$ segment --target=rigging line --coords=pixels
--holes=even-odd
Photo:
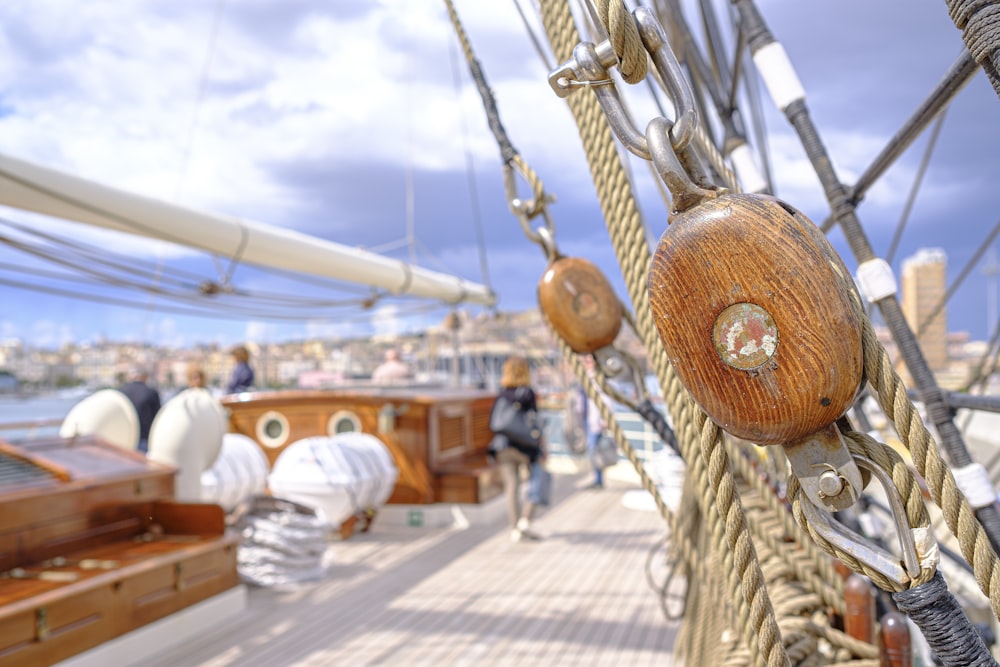
[[[543,64],[546,71],[552,71],[555,67],[551,62],[537,34],[536,30],[529,24],[526,14],[520,4],[520,0],[512,0],[521,19],[528,36],[534,47],[536,52]]]
[[[747,141],[747,145],[753,148],[757,156],[767,192],[774,194],[774,185],[771,160],[769,155],[765,115],[762,107],[760,91],[761,81],[752,58],[743,57],[749,50],[745,32],[739,19],[738,11],[733,4],[728,4],[731,25],[736,28],[736,43],[733,54],[732,76],[726,104],[735,114],[741,128],[741,134]],[[737,98],[740,83],[742,83],[749,109],[745,114],[739,106]],[[754,142],[749,141],[751,134]]]
[[[479,256],[480,267],[483,283],[488,290],[493,291],[489,275],[489,269],[485,245],[484,227],[480,201],[475,176],[475,166],[469,139],[469,132],[465,116],[460,109],[459,118],[464,151],[467,184],[469,189],[470,205]],[[460,96],[460,70],[453,42],[449,52],[452,69],[453,83],[457,101]]]
[[[210,304],[189,295],[178,295],[161,291],[160,296],[191,307],[161,303],[154,306],[155,311],[212,319],[258,319],[272,321],[327,321],[334,318],[338,321],[370,318],[368,314],[354,318],[339,313],[319,314],[314,307],[307,307],[304,312],[282,312],[244,307],[242,304],[229,304],[215,300]],[[84,300],[137,310],[149,310],[149,304],[120,298],[71,290],[51,285],[43,285],[36,283],[28,283],[0,277],[0,283],[11,287],[79,300]],[[350,300],[335,304],[334,307],[347,309],[352,312],[363,308],[365,304],[364,300]],[[126,289],[119,286],[112,286],[112,289]]]
[[[105,259],[93,258],[83,255],[83,260],[88,260],[86,264],[79,264],[80,255],[52,250],[43,246],[33,246],[28,243],[11,239],[0,234],[0,243],[4,243],[13,249],[49,262],[73,269],[80,273],[85,273],[107,282],[122,280],[115,273],[103,272],[90,267],[94,264],[102,265],[110,269],[119,271],[126,274],[138,274],[137,277],[149,280],[157,280],[154,276],[137,268],[125,266],[117,266]],[[182,280],[173,278],[161,282],[188,289],[193,291],[197,289],[197,281],[186,282]]]
[[[732,69],[733,73],[731,81],[731,85],[727,99],[727,106],[730,108],[735,108],[740,83],[743,81],[744,70],[743,59],[745,44],[745,34],[741,31],[737,31],[737,41],[733,55],[734,60]]]
[[[34,228],[30,228],[20,223],[0,217],[0,225],[4,225],[24,234],[36,237],[67,250],[73,255],[83,255],[92,261],[136,273],[150,273],[144,266],[129,266],[130,261],[138,264],[138,260],[111,252],[104,248],[100,248],[83,242],[72,240]],[[202,279],[201,275],[172,268],[172,273],[176,276],[175,280],[179,281],[182,277],[196,283]],[[118,259],[115,261],[105,259],[110,256]]]
[[[236,219],[240,232],[240,241],[234,254],[230,259],[230,263],[228,269],[223,277],[223,286],[229,286],[231,283],[231,279],[237,267],[240,263],[243,254],[248,244],[250,235],[249,230],[242,219]]]
[[[80,272],[104,280],[106,284],[118,286],[134,286],[138,283],[131,283],[125,279],[101,273],[92,269],[76,264],[68,259],[62,259],[51,255],[47,255],[44,251],[33,248],[19,241],[0,235],[0,243],[4,243],[27,254],[37,257],[40,257],[54,263],[75,269]]]
[[[416,250],[414,245],[415,235],[415,197],[413,159],[412,160],[413,146],[412,114],[408,112],[406,116],[407,148],[407,158],[405,178],[405,203],[406,225],[406,240],[411,264],[416,264]],[[407,108],[412,110],[411,99],[412,86],[408,83],[406,87],[407,103]]]
[[[170,280],[166,282],[180,288],[181,292],[172,292],[162,287],[164,281],[146,274],[138,277],[152,280],[152,284],[127,279],[123,277],[94,270],[87,265],[81,265],[73,261],[74,255],[61,257],[40,248],[33,248],[19,241],[8,240],[0,234],[0,242],[5,242],[12,248],[55,264],[75,270],[75,274],[58,274],[28,267],[16,267],[19,272],[46,276],[53,279],[81,281],[81,275],[91,277],[90,284],[110,286],[122,289],[132,289],[195,303],[202,299],[199,283]],[[228,292],[228,295],[237,296],[245,300],[272,301],[284,306],[295,307],[317,307],[338,306],[345,303],[359,303],[369,299],[334,300],[326,299],[305,299],[298,296],[285,293],[252,292],[245,290]],[[124,267],[120,270],[136,273],[140,270]],[[14,271],[16,265],[0,265]]]
[[[208,78],[214,58],[218,35],[224,11],[225,0],[217,0],[215,4],[207,48],[203,60],[198,82],[194,104],[186,135],[174,191],[175,198],[179,196],[193,148],[194,141],[200,122],[200,114],[206,91]]]
[[[0,225],[5,225],[27,235],[38,237],[58,246],[64,246],[74,256],[84,255],[91,261],[134,274],[149,275],[149,271],[143,266],[130,266],[135,260],[83,242],[71,240],[57,235],[30,228],[12,220],[0,217]],[[369,294],[369,289],[333,279],[299,273],[281,268],[254,265],[255,270],[323,288],[359,294]],[[183,270],[170,266],[170,272],[173,277],[171,282],[183,285],[186,279],[196,286],[204,282],[203,274]],[[107,259],[109,255],[118,259],[114,262]],[[278,294],[274,298],[289,298]]]
[[[0,284],[20,289],[65,297],[76,300],[82,300],[138,310],[144,310],[148,308],[148,304],[113,297],[109,297],[53,287],[10,280],[0,277]],[[211,319],[246,319],[247,315],[243,313],[231,313],[215,308],[204,310],[186,308],[164,304],[157,304],[154,309],[159,312],[167,312],[171,313]],[[261,317],[258,319],[271,319],[265,317]],[[303,319],[299,317],[290,319]]]
[[[914,141],[941,110],[948,106],[954,98],[979,70],[968,50],[963,49],[959,57],[917,109],[913,112],[857,181],[847,192],[849,201],[856,203],[862,199],[867,191]],[[837,221],[836,217],[832,214],[819,227],[827,233]]]
[[[486,81],[480,64],[473,52],[466,34],[451,0],[444,0],[453,26],[460,43],[474,81],[480,94],[487,117],[488,124],[500,149],[502,159],[505,165],[510,165],[518,153],[511,143],[499,117],[496,100]]]
[[[113,285],[123,287],[131,287],[147,291],[146,284],[133,281],[126,281],[114,275],[84,269],[70,260],[46,253],[43,249],[30,250],[10,244],[12,248],[48,261],[77,270],[74,274],[67,273],[59,274],[29,267],[3,263],[0,267],[25,273],[44,276],[56,279],[81,281],[81,274],[94,276],[90,283],[97,285]],[[257,292],[246,290],[231,290],[226,295],[238,296],[245,300],[252,300],[264,302],[276,302],[283,305],[290,304],[295,307],[323,307],[331,305],[339,305],[347,301],[318,298],[304,298],[296,294],[277,292]],[[181,289],[181,293],[172,293],[177,299],[186,294],[195,297],[202,292],[202,284],[196,281],[190,282],[170,279],[166,281],[152,277],[147,274],[138,277],[152,280],[157,289],[165,282]],[[138,273],[140,270],[124,267],[120,270]],[[350,299],[353,304],[358,299]]]
[[[719,30],[719,24],[710,0],[700,0],[699,5],[702,27],[704,31],[706,44],[709,57],[712,64],[712,71],[715,77],[715,85],[723,89],[732,87],[733,76],[729,69],[725,56],[725,51]]]
[[[986,349],[977,364],[972,374],[970,379],[960,391],[967,393],[971,392],[973,388],[984,383],[996,368],[998,360],[996,348],[1000,345],[1000,319],[998,319]],[[991,360],[991,368],[989,372],[984,372],[988,360]]]
[[[912,211],[917,196],[919,192],[947,114],[947,107],[941,111],[936,120],[910,190],[901,215],[888,250],[884,260],[891,265],[893,261],[904,230]]]
[[[967,264],[963,268],[956,280],[949,287],[945,294],[928,316],[921,322],[915,335],[919,336],[924,333],[929,325],[937,316],[957,290],[967,276],[978,262],[1000,232],[1000,219],[998,219],[993,228],[980,245]]]
[[[214,7],[208,42],[199,77],[192,114],[188,127],[174,190],[175,198],[179,197],[192,152],[195,138],[200,122],[200,115],[207,87],[207,82],[212,65],[225,6],[225,0],[217,0]],[[217,255],[213,253],[212,257],[218,275],[225,275]]]

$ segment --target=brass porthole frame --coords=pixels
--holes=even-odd
[[[348,410],[338,410],[331,415],[327,422],[327,434],[332,437],[345,432],[355,432],[359,433],[363,432],[360,418],[355,412]],[[337,425],[345,420],[350,422],[353,427],[351,431],[347,431],[337,430]]]
[[[287,443],[290,435],[290,426],[287,418],[281,413],[273,410],[266,412],[259,417],[256,423],[255,430],[256,436],[259,442],[264,446],[270,448],[277,448]],[[275,422],[279,424],[281,430],[279,434],[273,435],[269,430],[269,426]]]

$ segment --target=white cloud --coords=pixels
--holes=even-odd
[[[446,225],[468,224],[464,193],[444,177],[465,172],[467,153],[476,165],[493,282],[506,302],[531,303],[541,255],[524,240],[503,202],[492,197],[500,182],[499,152],[440,0],[361,3],[226,3],[212,42],[215,3],[18,1],[0,6],[0,144],[5,152],[114,185],[199,208],[289,226],[319,228],[349,245],[372,230],[354,221],[399,218],[389,238],[357,241],[371,246],[405,234],[403,209],[376,208],[401,189],[400,175],[407,167],[426,179],[437,178],[435,196],[416,191],[420,237],[444,266],[479,281],[478,259],[471,243]],[[784,41],[810,95],[811,108],[841,177],[850,184],[957,53],[957,32],[941,11],[906,6],[905,23],[882,20],[905,5],[901,2],[796,3],[771,0],[760,7],[776,35]],[[510,140],[559,200],[553,209],[559,246],[596,259],[612,276],[615,268],[577,130],[565,103],[549,91],[546,67],[537,56],[514,7],[503,3],[459,0],[456,6],[496,99]],[[982,154],[954,150],[948,166],[931,172],[920,200],[934,215],[991,192],[985,185],[995,170],[995,107],[983,126],[974,114],[955,121],[957,145],[963,128],[976,129]],[[260,341],[292,331],[350,336],[362,326],[348,322],[170,324],[163,316],[152,330],[140,318],[108,318],[86,326],[116,338],[118,329],[188,341],[193,334]],[[820,223],[829,209],[813,170],[784,118],[769,112],[770,145],[779,195]],[[155,264],[195,261],[195,256],[179,247],[24,217],[39,226]],[[869,192],[862,207],[863,221],[874,232],[894,225],[916,168],[918,152],[913,150]],[[657,237],[666,225],[665,211],[640,161],[632,160],[651,234]],[[629,106],[640,128],[654,115],[644,84],[628,89]],[[377,311],[378,326],[389,333],[404,325],[403,313],[390,308]],[[997,102],[994,93],[984,84],[976,110]],[[956,213],[958,217],[993,219],[996,215]],[[460,72],[460,90],[454,89],[453,66]],[[939,68],[926,63],[944,52]],[[376,178],[388,171],[396,181]]]

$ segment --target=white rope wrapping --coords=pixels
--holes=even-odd
[[[859,288],[867,300],[872,303],[897,293],[897,285],[893,271],[890,265],[883,258],[876,258],[864,262],[857,268],[857,280]]]
[[[913,537],[921,569],[924,570],[936,570],[940,559],[940,551],[936,540],[930,526],[910,528]]]
[[[744,141],[730,152],[730,158],[744,193],[761,193],[767,189],[767,183],[754,161],[748,146]]]
[[[963,467],[952,470],[957,485],[972,507],[976,509],[994,504],[996,498],[996,493],[987,471],[983,465],[973,462]]]
[[[786,52],[780,42],[774,41],[757,50],[753,55],[753,59],[776,106],[783,112],[791,103],[805,98],[805,91]]]

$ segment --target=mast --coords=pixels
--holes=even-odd
[[[428,270],[370,252],[300,233],[247,220],[203,212],[128,192],[12,157],[0,153],[0,204],[76,222],[193,247],[251,264],[311,274],[384,289],[393,294],[436,299],[451,303],[467,302],[487,306],[495,304],[495,295],[488,287],[449,275]]]

